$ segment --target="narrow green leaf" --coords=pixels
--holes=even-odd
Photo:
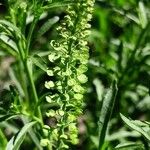
[[[0,147],[1,149],[5,149],[5,148],[7,144],[7,139],[5,135],[4,134],[0,128]]]
[[[36,38],[38,38],[42,36],[44,34],[57,22],[58,22],[59,18],[59,17],[56,16],[52,18],[47,20],[41,27],[38,32]]]
[[[75,4],[75,2],[67,1],[62,1],[60,2],[55,2],[43,7],[45,10],[52,9],[53,8],[62,7],[70,5]]]
[[[4,34],[0,34],[0,40],[2,40],[5,44],[9,46],[17,52],[18,52],[17,46],[16,45],[14,41],[9,38],[9,37]]]
[[[139,120],[138,123],[136,121],[130,120],[124,116],[125,115],[120,114],[121,118],[131,129],[135,130],[140,133],[150,142],[150,137],[147,132],[148,131],[144,131],[144,129],[140,126],[139,125]]]
[[[144,6],[144,3],[140,1],[139,4],[139,9],[138,14],[139,12],[139,18],[142,28],[145,28],[148,22],[147,17],[146,10]]]
[[[99,101],[102,101],[103,94],[104,90],[104,88],[101,82],[97,77],[95,80],[94,78],[93,84],[95,85],[97,96]]]
[[[6,27],[6,26],[10,28],[17,33],[17,34],[22,35],[20,30],[18,29],[20,28],[18,28],[10,22],[6,20],[0,20],[0,24],[5,26],[3,27]],[[8,29],[9,28],[7,28],[7,29]]]
[[[32,128],[31,127],[28,131],[28,133],[30,137],[36,146],[37,146],[38,150],[43,150],[43,149],[40,144],[40,142],[38,138]],[[29,121],[28,120],[26,117],[22,117],[22,120],[24,124],[28,124]]]
[[[25,95],[20,82],[19,82],[15,73],[13,69],[11,68],[7,71],[9,71],[9,75],[11,79],[15,84],[18,90],[20,95],[23,96]]]
[[[15,52],[14,50],[11,46],[10,48],[10,44],[9,46],[8,43],[4,42],[0,37],[0,43],[1,47],[0,45],[1,49],[1,50],[0,54],[1,52],[4,56],[5,55],[9,54],[13,56],[17,56],[16,50]],[[3,54],[2,52],[3,49]]]
[[[100,132],[99,139],[99,150],[101,150],[103,146],[106,134],[107,128],[109,121],[110,120],[114,105],[118,89],[117,91],[117,87],[116,82],[113,82],[112,86],[109,88],[105,96],[104,97],[102,106],[99,119],[99,134]]]
[[[15,118],[19,116],[20,115],[12,114],[6,114],[8,115],[4,115],[0,116],[0,122],[12,119],[13,118]]]
[[[17,134],[11,138],[7,145],[6,150],[19,150],[19,148],[22,143],[24,139],[26,134],[31,127],[37,123],[38,122],[33,121],[35,122],[31,122],[25,125],[18,133],[19,134]]]
[[[116,150],[120,150],[124,149],[128,150],[132,150],[136,148],[137,150],[137,148],[141,150],[144,150],[144,148],[143,144],[139,143],[134,143],[136,142],[133,143],[129,142],[131,143],[126,143],[120,144],[115,147]]]

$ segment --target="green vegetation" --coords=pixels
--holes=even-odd
[[[150,114],[149,116],[150,103],[150,4],[149,0],[78,0],[4,0],[0,2],[0,150],[62,150],[66,149],[75,150],[150,150]]]

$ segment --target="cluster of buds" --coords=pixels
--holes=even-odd
[[[47,74],[54,80],[46,81],[45,86],[47,89],[54,90],[55,94],[50,95],[46,96],[46,100],[49,104],[54,102],[58,104],[59,108],[55,110],[51,109],[46,112],[47,117],[55,117],[57,121],[55,127],[50,127],[43,130],[47,130],[47,135],[50,135],[52,145],[59,145],[58,149],[68,149],[68,143],[77,144],[78,142],[78,137],[77,120],[78,116],[82,113],[83,100],[83,96],[86,90],[83,85],[89,80],[85,74],[88,69],[87,66],[89,55],[89,49],[87,45],[87,38],[90,33],[90,27],[89,20],[91,22],[94,3],[94,0],[74,0],[75,4],[67,7],[67,14],[64,19],[61,25],[56,29],[59,33],[59,40],[51,41],[51,46],[53,47],[53,51],[49,56],[49,60],[55,67],[47,69]]]

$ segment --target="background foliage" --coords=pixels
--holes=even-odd
[[[90,57],[88,65],[89,68],[87,73],[89,80],[87,84],[87,92],[85,96],[84,113],[78,119],[79,136],[80,140],[79,144],[75,146],[72,145],[71,149],[78,149],[95,150],[100,148],[99,140],[101,136],[104,141],[101,146],[101,149],[125,149],[129,150],[138,149],[149,149],[150,145],[150,118],[149,112],[150,106],[150,51],[150,4],[149,0],[145,0],[141,1],[137,0],[97,0],[94,9],[92,24],[92,31],[88,40],[88,44],[90,48]],[[29,44],[27,45],[29,52],[28,59],[33,71],[33,79],[40,102],[44,120],[48,125],[51,120],[44,116],[46,107],[45,96],[49,91],[45,89],[44,82],[49,79],[45,72],[46,67],[50,65],[47,58],[52,49],[49,43],[53,39],[57,39],[56,27],[58,26],[65,15],[65,9],[67,2],[63,4],[56,0],[53,6],[47,1],[37,1],[37,5],[33,5],[32,1],[25,1],[28,5],[20,0],[10,2],[4,1],[0,2],[0,88],[0,99],[1,113],[10,111],[11,102],[18,106],[13,108],[6,118],[1,118],[0,129],[0,147],[5,147],[10,138],[22,128],[24,123],[25,119],[13,119],[6,121],[2,121],[9,118],[15,112],[21,110],[25,106],[18,105],[18,99],[26,99],[24,95],[29,96],[34,99],[33,91],[29,90],[27,95],[25,90],[31,87],[29,80],[25,77],[22,65],[17,54],[17,43],[22,35],[16,30],[15,26],[19,28]],[[21,149],[33,149],[35,146],[27,135],[22,145]],[[1,20],[6,20],[12,22],[13,26]],[[8,28],[5,30],[2,25],[12,28],[13,32]],[[111,103],[115,92],[116,97],[114,103]],[[40,16],[40,20],[32,18],[34,16]],[[36,123],[33,122],[27,126],[31,127]],[[27,14],[27,22],[23,21]],[[107,100],[106,106],[104,109],[104,104]],[[34,102],[30,103],[34,108]],[[25,80],[25,85],[23,80]],[[111,97],[109,102],[109,97]]]

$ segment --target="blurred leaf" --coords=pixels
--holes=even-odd
[[[121,118],[131,129],[135,130],[140,133],[150,142],[150,135],[146,132],[148,131],[144,131],[144,128],[141,127],[145,124],[146,127],[148,125],[143,122],[136,120],[137,121],[130,120],[124,116],[125,115],[120,114]],[[150,132],[150,127],[149,130]]]
[[[36,37],[37,38],[41,37],[41,36],[47,32],[55,23],[59,21],[59,17],[56,16],[52,18],[47,20],[41,27],[38,31]]]
[[[23,37],[21,32],[19,28],[18,28],[10,22],[6,20],[0,20],[0,24],[4,26],[6,28],[7,26],[7,29],[13,30],[18,34],[16,35],[21,35]],[[8,27],[9,27],[9,28],[8,29]]]
[[[20,96],[24,96],[25,95],[23,90],[21,84],[17,78],[15,73],[13,69],[11,68],[7,71],[9,71],[9,75],[11,79],[15,84],[16,88],[17,86],[18,91],[17,91],[14,89],[19,95],[20,93]],[[18,92],[19,90],[19,94]]]
[[[113,82],[113,83],[109,89],[108,90],[105,96],[104,97],[102,106],[99,119],[99,134],[100,132],[99,141],[99,150],[102,148],[106,134],[107,129],[109,120],[110,120],[113,109],[114,104],[115,102],[117,91],[117,87],[116,82]]]
[[[5,135],[4,134],[0,128],[0,147],[1,149],[5,149],[5,148],[7,144],[7,139]]]
[[[68,0],[63,0],[65,1],[55,2],[54,2],[48,5],[43,7],[43,8],[47,10],[48,9],[57,8],[58,7],[62,7],[74,4],[76,3]]]
[[[17,52],[18,52],[18,50],[15,42],[9,38],[9,37],[4,34],[0,34],[0,40],[2,40],[5,44],[9,46],[14,50]]]
[[[141,0],[139,3],[139,10],[138,14],[139,12],[139,17],[142,28],[145,28],[148,22],[147,17],[146,10],[143,2]]]
[[[5,120],[10,120],[10,119],[18,117],[20,115],[12,114],[6,114],[8,115],[4,115],[0,116],[0,122],[7,121]]]
[[[102,101],[103,91],[104,93],[104,88],[101,82],[98,78],[97,78],[93,80],[93,84],[95,85],[97,96],[99,101]]]
[[[0,92],[0,107],[1,107],[5,110],[9,110],[12,102],[13,102],[12,99],[11,95],[11,91],[4,89],[4,90]]]
[[[31,56],[29,59],[33,62],[32,63],[37,66],[42,70],[46,72],[47,70],[47,66],[45,61],[43,60],[45,59],[41,59],[43,58],[37,55],[33,55],[35,56]]]
[[[99,142],[97,137],[93,136],[90,136],[91,141],[92,141],[96,148],[97,146],[98,148],[98,142]]]
[[[28,133],[31,138],[35,144],[37,146],[38,150],[43,150],[43,149],[40,144],[40,142],[35,132],[34,133],[34,129],[33,131],[31,127],[28,131]],[[25,117],[23,117],[22,120],[24,124],[28,124],[29,122],[27,118]]]
[[[4,56],[9,54],[13,56],[16,56],[17,55],[16,51],[13,51],[15,50],[11,47],[9,47],[11,46],[7,44],[9,43],[4,42],[0,37],[0,42],[1,48],[0,55]]]
[[[136,142],[133,143],[129,142],[131,143],[126,143],[120,144],[115,147],[116,150],[135,150],[133,149],[140,150],[144,150],[144,148],[143,144],[139,143],[134,143]]]
[[[19,150],[19,148],[22,143],[24,139],[26,134],[30,128],[36,124],[38,122],[33,121],[35,122],[31,122],[25,125],[16,135],[11,138],[7,145],[6,150]]]

